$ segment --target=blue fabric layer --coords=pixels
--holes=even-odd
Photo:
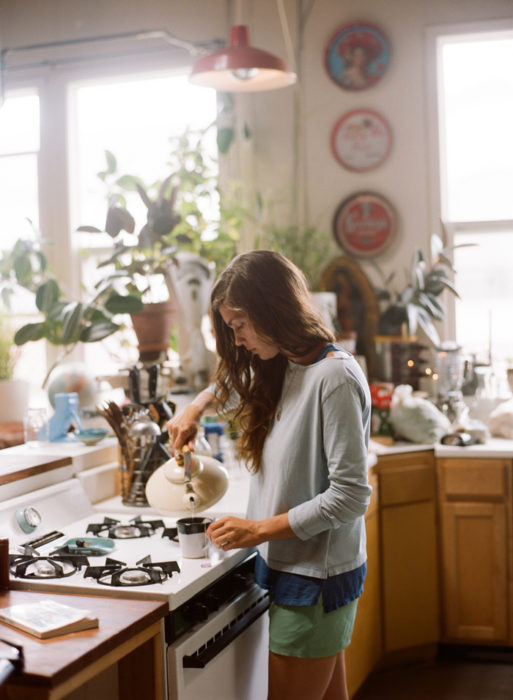
[[[301,575],[282,572],[269,568],[262,557],[257,553],[255,568],[255,579],[258,585],[272,593],[273,602],[283,605],[308,606],[316,604],[321,593],[322,593],[324,612],[330,612],[339,608],[358,598],[362,592],[367,568],[366,563],[351,571],[324,579],[320,579]]]

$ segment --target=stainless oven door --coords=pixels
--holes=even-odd
[[[204,623],[199,625],[167,647],[167,661],[169,700],[265,700],[267,695],[268,641],[268,594],[255,585],[212,615]]]

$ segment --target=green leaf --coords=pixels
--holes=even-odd
[[[223,127],[218,130],[217,135],[217,145],[220,153],[225,154],[227,153],[233,141],[235,134],[233,127]]]
[[[126,174],[119,177],[116,181],[116,185],[125,190],[130,191],[136,191],[137,187],[137,184],[142,185],[142,180],[136,176]]]
[[[434,346],[438,346],[440,344],[440,340],[439,335],[434,325],[427,315],[419,314],[418,319],[419,325],[427,336]]]
[[[96,227],[87,225],[77,227],[77,231],[80,232],[98,233],[102,233],[104,232],[100,229]]]
[[[30,323],[20,328],[15,334],[14,339],[15,344],[19,346],[31,341],[36,341],[42,338],[44,334],[44,323]]]
[[[73,341],[83,317],[83,305],[79,302],[72,302],[67,305],[64,313],[63,328],[61,338],[61,344],[66,345]]]
[[[84,327],[81,331],[79,340],[86,343],[97,342],[109,336],[118,330],[121,326],[109,320],[93,323],[92,323]]]
[[[139,312],[144,308],[144,304],[139,297],[131,295],[122,295],[114,293],[110,295],[105,304],[105,308],[112,314],[134,314]]]
[[[46,314],[56,302],[60,295],[60,290],[58,284],[54,279],[50,279],[39,286],[37,290],[35,300],[37,308]]]
[[[56,302],[47,312],[47,319],[55,322],[62,323],[64,316],[64,311],[68,305],[67,301],[62,300]]]
[[[105,154],[107,165],[107,173],[112,174],[116,171],[117,167],[117,161],[115,156],[111,151],[107,150],[105,150]]]
[[[30,281],[32,274],[32,268],[29,256],[24,256],[15,258],[14,263],[14,269],[16,278],[19,284],[24,286]]]
[[[243,130],[243,134],[245,139],[248,140],[251,138],[251,131],[247,123],[245,121],[244,123]]]
[[[131,214],[126,209],[115,206],[109,208],[106,221],[105,230],[111,237],[116,238],[122,229],[129,233],[133,233],[135,229],[135,221]]]

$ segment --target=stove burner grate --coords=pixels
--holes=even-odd
[[[113,559],[107,558],[104,565],[92,566],[88,566],[84,572],[84,577],[94,578],[99,584],[116,587],[133,586],[142,586],[157,583],[162,583],[173,575],[174,571],[180,573],[180,569],[176,561],[160,562],[151,562],[151,558],[148,556],[137,562],[135,566],[131,567],[122,562]]]
[[[50,579],[67,577],[74,574],[84,566],[88,566],[89,563],[87,557],[80,555],[58,556],[36,556],[25,554],[9,554],[10,573],[16,578],[31,579]]]
[[[90,532],[96,535],[102,534],[113,539],[132,539],[152,536],[158,528],[164,528],[164,522],[161,520],[143,520],[140,515],[125,523],[113,518],[105,517],[102,523],[92,523],[88,525],[86,532]]]

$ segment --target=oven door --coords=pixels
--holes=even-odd
[[[223,608],[167,648],[169,700],[265,700],[267,695],[268,643],[268,614],[269,596],[256,585],[241,594]]]

